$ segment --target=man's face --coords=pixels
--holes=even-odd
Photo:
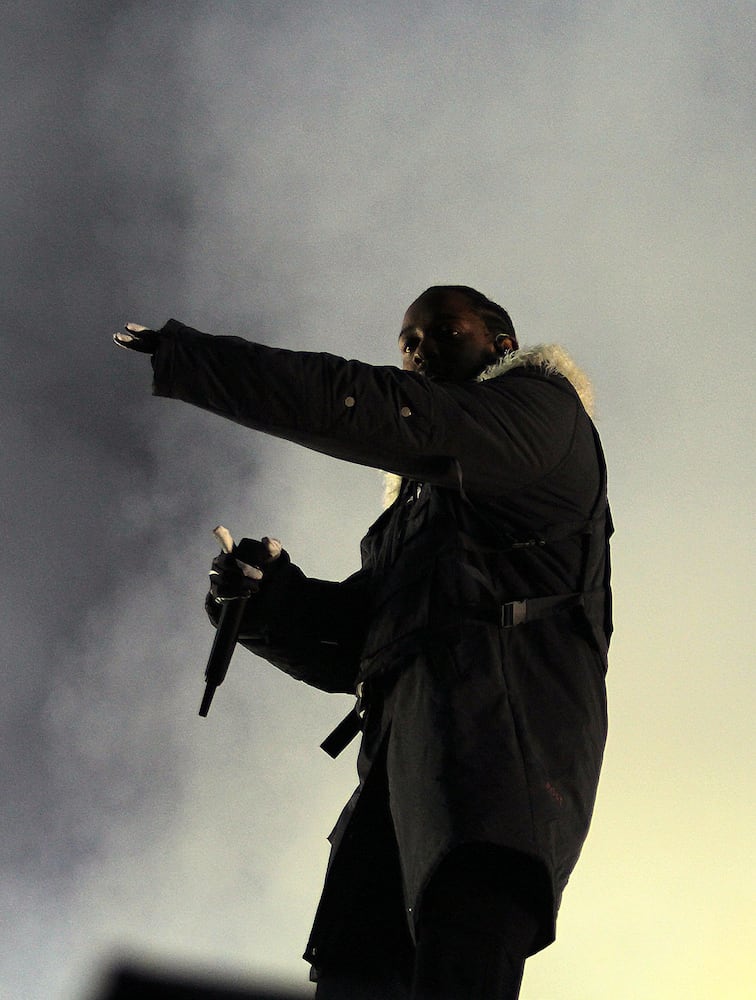
[[[430,378],[454,381],[463,381],[473,378],[496,359],[497,353],[493,337],[464,294],[456,291],[433,291],[422,294],[410,307],[405,315],[399,339],[403,370],[418,372]]]

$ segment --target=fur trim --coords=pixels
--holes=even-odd
[[[525,366],[543,367],[548,374],[556,373],[564,377],[572,384],[589,416],[594,417],[594,396],[592,384],[586,374],[560,345],[550,344],[519,349],[509,352],[490,365],[477,377],[476,381],[485,381],[502,375],[514,368]],[[383,473],[384,483],[383,508],[387,509],[394,501],[398,495],[402,480],[400,476],[390,473]]]
[[[519,349],[506,354],[486,369],[477,377],[477,381],[482,381],[499,376],[514,368],[524,366],[541,366],[549,374],[558,374],[566,378],[576,391],[586,411],[591,418],[594,416],[594,396],[592,384],[584,371],[580,369],[568,353],[560,345],[549,344]]]
[[[387,509],[391,506],[398,496],[401,488],[402,478],[396,474],[388,472],[383,472],[383,510]]]

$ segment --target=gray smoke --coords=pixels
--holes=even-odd
[[[612,667],[613,733],[593,837],[565,904],[561,947],[534,961],[525,979],[533,995],[645,997],[667,976],[664,953],[628,983],[622,956],[594,975],[594,926],[632,937],[634,901],[670,876],[654,863],[680,823],[688,835],[700,822],[700,776],[721,788],[715,800],[738,851],[745,823],[737,805],[747,715],[744,580],[751,570],[743,538],[754,476],[747,462],[753,303],[748,294],[753,241],[745,176],[753,153],[748,4],[673,4],[429,4],[313,2],[32,3],[4,9],[2,205],[4,238],[2,368],[5,676],[2,861],[5,899],[0,994],[37,1000],[77,998],[97,964],[118,953],[301,981],[307,972],[300,960],[326,860],[325,834],[354,783],[352,750],[334,766],[316,748],[350,701],[324,698],[239,653],[206,721],[196,717],[210,633],[201,611],[215,523],[239,534],[275,533],[309,573],[337,580],[357,568],[359,538],[380,506],[380,477],[270,440],[150,394],[149,363],[113,348],[109,336],[127,320],[160,326],[170,315],[209,331],[392,364],[402,311],[425,286],[442,281],[473,283],[510,308],[522,342],[560,341],[594,374],[616,518],[618,632]],[[723,899],[728,876],[714,865],[697,889]],[[643,860],[617,880],[630,829]],[[668,919],[684,929],[694,910],[684,896]],[[605,882],[628,903],[604,913]],[[656,954],[653,926],[638,948]],[[648,774],[644,795],[634,792],[639,767]],[[655,822],[637,822],[651,798]],[[572,993],[562,988],[568,953]]]

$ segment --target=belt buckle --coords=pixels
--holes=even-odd
[[[527,601],[524,600],[510,602],[501,606],[500,611],[500,628],[511,628],[523,623],[526,619]]]

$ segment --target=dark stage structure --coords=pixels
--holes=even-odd
[[[269,986],[257,988],[252,984],[241,986],[237,983],[231,984],[213,980],[209,977],[192,977],[125,966],[113,970],[104,980],[101,991],[89,1000],[305,1000],[312,997],[312,992],[283,992]]]

